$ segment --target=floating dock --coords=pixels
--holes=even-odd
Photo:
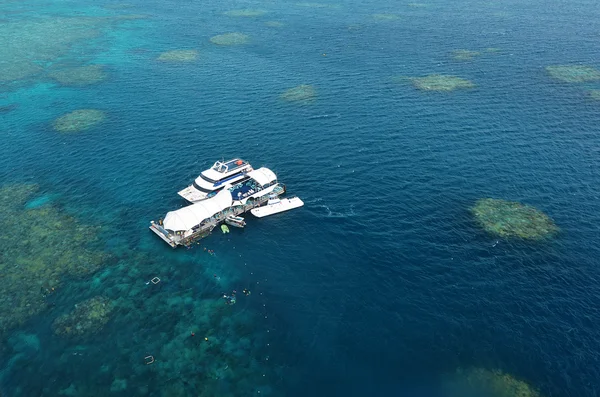
[[[265,178],[256,177],[255,183],[245,182],[219,192],[213,197],[168,213],[163,221],[151,221],[150,229],[164,241],[173,248],[180,246],[190,246],[195,242],[209,235],[215,227],[225,222],[228,217],[240,215],[266,203],[270,196],[284,194],[286,190],[285,185],[277,183],[275,176],[270,170],[264,169]]]

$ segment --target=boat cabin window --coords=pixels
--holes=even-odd
[[[200,191],[204,193],[218,192],[218,191],[222,190],[223,187],[217,188],[219,189],[212,190],[203,188],[200,186],[194,181],[193,184],[194,188],[195,188]]]
[[[219,181],[217,181],[207,177],[205,175],[201,174],[200,175],[200,176],[203,180],[212,184],[213,184]]]

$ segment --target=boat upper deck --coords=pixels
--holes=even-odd
[[[230,176],[238,173],[242,173],[252,171],[252,166],[246,161],[238,158],[226,161],[217,161],[211,168],[204,171],[201,174],[195,181],[200,184],[202,179],[210,183],[217,183]]]
[[[250,164],[246,161],[238,158],[230,160],[221,162],[222,161],[217,161],[211,168],[211,170],[215,171],[221,174],[225,174],[231,172]]]

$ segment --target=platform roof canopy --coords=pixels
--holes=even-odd
[[[263,167],[255,170],[248,173],[247,175],[253,179],[262,186],[263,186],[271,182],[276,181],[277,178],[274,172],[267,168]]]
[[[188,206],[175,211],[171,211],[167,213],[163,222],[164,228],[171,231],[186,231],[198,225],[206,219],[211,217],[217,213],[229,208],[232,204],[232,197],[230,192],[226,188],[218,193],[213,197]]]

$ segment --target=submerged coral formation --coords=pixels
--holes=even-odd
[[[269,27],[273,27],[277,28],[285,26],[285,24],[281,22],[277,21],[268,21],[264,23],[264,24]]]
[[[107,76],[102,65],[88,65],[79,67],[63,68],[52,70],[48,73],[49,77],[57,81],[62,85],[75,86],[80,86],[94,84],[104,80]]]
[[[372,14],[372,18],[378,20],[398,20],[399,18],[399,16],[395,14],[384,13],[380,13],[378,14]]]
[[[170,51],[164,52],[160,54],[157,60],[161,61],[170,62],[188,62],[195,61],[198,57],[198,50],[172,50]]]
[[[75,309],[70,313],[62,315],[55,320],[53,324],[54,333],[61,335],[78,335],[89,334],[99,331],[109,320],[109,316],[112,310],[112,304],[109,299],[101,296],[98,296],[79,303],[75,305]]]
[[[503,237],[518,237],[526,239],[540,239],[557,233],[559,229],[554,223],[552,219],[542,212],[532,207],[518,203],[497,199],[485,198],[477,201],[471,210],[479,224],[488,232]]]
[[[224,11],[224,15],[232,17],[256,17],[261,16],[266,14],[267,12],[266,10],[256,9],[240,9],[236,10],[233,10],[225,12]]]
[[[26,79],[42,72],[44,63],[55,61],[68,52],[73,45],[81,41],[101,35],[99,29],[106,25],[108,21],[104,19],[85,17],[53,17],[51,18],[32,18],[28,20],[0,24],[0,57],[2,61],[2,68],[0,68],[0,81],[7,82]]]
[[[313,2],[301,2],[295,4],[298,6],[310,8],[338,8],[342,7],[338,4],[323,3]]]
[[[101,122],[106,118],[105,113],[99,110],[93,109],[80,109],[64,115],[55,120],[53,124],[54,129],[60,132],[69,133],[77,132],[89,129]]]
[[[525,382],[516,378],[511,375],[498,370],[489,370],[481,368],[473,368],[466,370],[459,370],[447,379],[444,386],[450,397],[473,397],[477,396],[496,397],[541,397],[539,391]]]
[[[80,85],[76,78],[73,82],[69,74],[63,74],[56,71],[54,65],[58,62],[79,62],[98,52],[98,47],[95,39],[116,24],[147,16],[136,15],[92,16],[85,13],[74,13],[75,16],[40,15],[32,12],[33,17],[23,18],[15,18],[0,24],[0,90],[8,90],[35,83],[40,79],[46,78],[46,72],[50,72],[58,80],[66,80],[65,84]],[[88,84],[89,80],[99,79],[99,71],[91,69],[70,72],[82,75],[83,84]]]
[[[551,77],[562,82],[574,83],[594,81],[600,80],[600,70],[594,68],[589,66],[581,65],[556,65],[552,66],[547,66],[546,70]]]
[[[13,104],[4,105],[0,106],[0,114],[4,113],[8,113],[18,109],[19,105],[15,103],[11,103]]]
[[[215,36],[211,37],[210,40],[213,44],[224,46],[228,46],[246,44],[249,40],[249,36],[238,32],[234,32],[232,33],[228,33]]]
[[[594,89],[588,91],[588,97],[591,99],[596,100],[600,100],[600,89]]]
[[[422,77],[411,78],[413,85],[420,90],[433,91],[451,91],[459,89],[465,89],[474,88],[475,84],[468,80],[455,76],[435,74]]]
[[[468,50],[464,49],[457,49],[459,50],[454,50],[451,52],[452,56],[453,59],[459,61],[468,61],[472,60],[476,57],[481,55],[481,53],[477,51]]]
[[[316,90],[313,85],[307,85],[303,84],[289,89],[283,92],[280,96],[280,98],[286,101],[295,102],[303,102],[307,103],[315,100],[317,95]]]
[[[4,232],[0,236],[0,272],[2,279],[0,286],[0,334],[23,322],[29,317],[39,313],[47,307],[48,299],[60,291],[61,282],[65,276],[83,276],[96,271],[109,258],[103,252],[95,249],[97,229],[81,224],[74,219],[62,213],[51,204],[29,209],[24,205],[37,194],[38,189],[37,185],[10,185],[0,188],[0,226]]]

